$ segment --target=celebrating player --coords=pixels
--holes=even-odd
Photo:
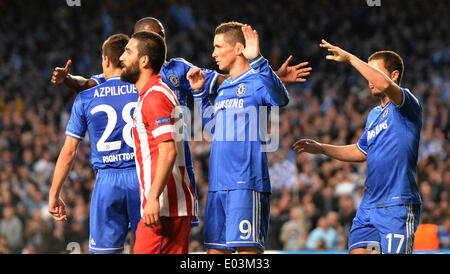
[[[123,67],[121,77],[123,81],[134,83],[139,92],[139,100],[133,119],[133,135],[134,139],[137,169],[140,185],[141,207],[141,217],[136,234],[135,253],[154,254],[165,254],[188,253],[190,229],[193,218],[196,214],[196,206],[194,190],[186,169],[186,160],[184,156],[185,144],[182,138],[178,138],[174,125],[176,121],[175,108],[180,105],[174,92],[164,83],[159,73],[166,57],[166,47],[164,39],[159,35],[153,32],[138,32],[133,35],[120,59]]]
[[[260,126],[260,106],[284,106],[289,103],[288,91],[270,67],[267,60],[260,54],[258,33],[249,26],[236,22],[219,24],[215,32],[213,57],[221,70],[229,71],[230,77],[219,87],[214,110],[214,125],[211,132],[213,136],[209,167],[209,187],[205,211],[204,230],[205,246],[210,254],[218,254],[231,253],[236,250],[240,253],[263,253],[268,229],[270,208],[269,197],[271,190],[266,153],[262,149],[261,137],[249,133]],[[203,106],[210,104],[205,86],[205,78],[200,69],[191,69],[187,75],[196,97],[202,97]]]
[[[187,72],[191,69],[195,67],[191,64],[182,58],[174,58],[167,61],[165,61],[160,72],[163,82],[167,84],[176,94],[180,105],[187,106],[187,96],[192,90],[186,77]],[[63,83],[72,90],[79,91],[92,87],[105,81],[103,74],[92,76],[89,80],[79,76],[72,76],[69,72],[70,66],[72,62],[69,60],[64,68],[55,68],[52,78],[52,83],[57,84]],[[309,74],[312,68],[304,66],[309,64],[305,62],[292,66],[288,66],[294,57],[290,55],[280,68],[277,73],[281,80],[287,82],[302,82],[307,81],[303,78]],[[158,33],[165,39],[165,31],[161,22],[155,18],[151,17],[146,17],[139,20],[134,27],[134,32],[149,31]],[[202,70],[206,78],[205,89],[212,94],[229,75],[223,75],[211,70],[203,69]],[[194,171],[188,140],[185,140],[186,168],[193,186],[196,191]],[[198,226],[198,218],[194,217],[193,226]]]
[[[80,93],[73,104],[71,117],[67,125],[65,142],[57,161],[49,196],[49,211],[56,220],[67,220],[65,205],[60,195],[64,182],[75,158],[78,145],[85,135],[86,130],[88,130],[91,143],[91,160],[94,171],[97,176],[91,200],[90,213],[90,228],[89,251],[93,253],[117,253],[122,251],[130,222],[133,233],[135,233],[139,219],[139,184],[136,171],[131,131],[132,123],[131,112],[137,106],[138,92],[134,86],[120,81],[121,68],[119,60],[129,39],[127,35],[117,34],[109,37],[104,43],[102,49],[102,67],[107,82]]]
[[[334,54],[326,56],[326,59],[341,62],[348,62],[357,69],[368,82],[372,95],[380,99],[381,105],[374,108],[369,113],[364,133],[356,144],[344,146],[335,146],[321,143],[308,139],[303,139],[296,142],[293,147],[298,153],[305,152],[315,154],[323,154],[335,159],[350,162],[367,162],[365,189],[362,201],[353,222],[349,237],[349,247],[350,253],[366,253],[377,252],[381,249],[381,253],[411,253],[414,240],[414,235],[419,222],[421,207],[421,200],[415,177],[418,158],[418,150],[422,120],[422,110],[418,100],[408,89],[400,87],[404,68],[403,59],[393,51],[382,51],[376,52],[370,56],[367,63],[347,52],[323,40],[321,46]]]

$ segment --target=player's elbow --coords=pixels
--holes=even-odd
[[[280,105],[280,107],[284,107],[288,105],[290,100],[289,100],[288,96],[285,100],[284,99]]]
[[[164,142],[162,146],[160,146],[160,154],[164,157],[166,161],[170,162],[175,161],[176,155],[177,157],[177,152],[174,141],[167,141],[169,142]]]
[[[76,156],[76,149],[71,148],[73,147],[64,146],[60,153],[60,157],[66,162],[70,162],[74,160]]]
[[[278,101],[279,101],[278,104],[281,107],[287,106],[289,103],[290,99],[287,93],[285,95],[280,97]]]
[[[393,82],[386,79],[384,79],[378,83],[377,87],[381,92],[385,93],[389,91],[392,87],[393,86]]]

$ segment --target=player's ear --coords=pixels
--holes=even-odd
[[[243,52],[245,47],[242,43],[238,42],[236,42],[235,49],[236,56],[237,55],[242,55]]]
[[[150,60],[148,56],[147,55],[143,55],[145,56],[140,57],[140,64],[142,68],[150,68]]]
[[[391,80],[396,83],[398,83],[399,77],[399,72],[398,70],[394,70],[390,75]]]
[[[102,55],[102,60],[105,66],[105,67],[109,67],[110,65],[110,61],[108,57],[104,55]]]

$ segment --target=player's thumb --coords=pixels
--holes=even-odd
[[[281,67],[283,67],[283,68],[288,66],[288,65],[291,61],[293,57],[291,54],[287,59],[282,65]]]
[[[72,63],[72,60],[69,59],[67,62],[65,67],[64,68],[65,71],[68,71]]]

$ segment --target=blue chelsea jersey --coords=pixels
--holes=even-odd
[[[109,168],[123,168],[135,166],[134,152],[133,148],[134,144],[131,131],[132,127],[132,115],[137,104],[139,96],[138,92],[135,86],[127,83],[121,82],[119,77],[112,77],[99,85],[80,93],[76,98],[73,105],[70,119],[66,128],[66,135],[80,140],[85,137],[85,132],[88,131],[91,144],[91,160],[94,170]]]
[[[271,107],[287,105],[289,97],[286,89],[279,79],[271,69],[266,59],[260,56],[250,61],[252,67],[234,79],[229,78],[222,83],[218,90],[218,95],[212,108],[212,118],[205,123],[214,122],[211,131],[213,138],[210,156],[209,171],[209,191],[215,191],[241,189],[250,189],[261,192],[271,192],[271,188],[269,176],[267,155],[263,148],[264,142],[261,133],[267,133],[267,123]],[[206,112],[205,108],[210,106],[207,90],[203,90],[194,95],[202,98],[202,113]],[[262,123],[261,118],[266,119]]]
[[[187,72],[192,68],[196,67],[182,58],[173,58],[163,64],[160,73],[162,77],[163,82],[168,85],[171,89],[177,96],[179,103],[183,106],[187,106],[187,101],[188,93],[192,92],[189,81],[186,77]],[[214,86],[216,82],[219,75],[216,71],[206,69],[202,68],[204,74],[206,79],[205,88],[209,94],[214,94]],[[106,81],[103,74],[91,76],[91,80],[94,80],[98,85]]]
[[[365,188],[362,202],[360,206],[369,208],[376,207],[380,207],[404,204],[420,204],[421,200],[415,177],[418,158],[418,151],[420,136],[422,125],[422,109],[418,100],[408,89],[401,88],[403,95],[402,103],[396,107],[391,101],[384,107],[380,106],[373,108],[369,114],[366,124],[365,131],[357,143],[357,148],[367,156],[367,164]]]
[[[193,91],[190,86],[189,80],[185,77],[190,69],[196,67],[182,58],[173,58],[163,64],[160,72],[163,82],[169,86],[176,95],[181,106],[187,106],[188,93],[194,92]],[[214,88],[219,74],[215,71],[202,68],[204,74],[206,79],[205,88],[209,94],[214,93]],[[185,141],[185,151],[187,151],[186,158],[186,167],[189,173],[193,173],[193,165],[188,141]],[[105,82],[104,74],[91,76],[91,80],[95,81],[98,84]]]

